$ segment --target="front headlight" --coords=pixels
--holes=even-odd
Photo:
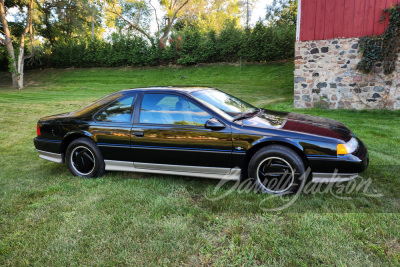
[[[337,147],[337,154],[340,155],[350,154],[354,152],[358,147],[358,143],[357,139],[353,137],[350,141],[344,144],[338,144]]]

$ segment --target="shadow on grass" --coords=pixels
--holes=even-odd
[[[193,205],[215,212],[232,212],[242,214],[273,212],[304,213],[385,213],[400,212],[400,194],[396,189],[399,185],[398,175],[400,171],[400,166],[370,166],[368,170],[353,181],[347,182],[323,184],[318,184],[308,181],[302,191],[297,194],[289,196],[274,196],[256,192],[249,184],[230,181],[220,184],[220,180],[191,177],[144,173],[116,172],[107,172],[101,180],[110,184],[123,182],[148,189],[153,188],[153,194],[165,194],[184,189],[193,201]],[[60,172],[60,167],[54,167],[53,173]],[[83,179],[91,180],[96,184],[98,179]],[[71,178],[79,180],[80,178],[71,176]]]

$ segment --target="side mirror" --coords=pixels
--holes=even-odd
[[[225,125],[220,122],[220,121],[215,118],[213,118],[209,119],[204,125],[206,129],[219,130],[224,129],[225,127]]]

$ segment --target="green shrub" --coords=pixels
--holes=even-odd
[[[39,47],[34,59],[29,61],[27,65],[27,69],[38,68],[99,67],[138,66],[149,66],[173,64],[190,65],[201,63],[226,62],[236,62],[241,58],[250,62],[263,62],[287,59],[292,59],[294,54],[295,33],[296,29],[294,25],[265,26],[261,22],[257,23],[253,29],[239,29],[233,21],[227,21],[219,34],[211,30],[204,32],[194,25],[182,28],[172,34],[165,49],[161,49],[157,39],[149,41],[137,36],[127,36],[113,33],[109,41],[98,39],[93,40],[73,39],[55,44],[53,48],[45,47]],[[7,51],[4,47],[0,47],[0,70],[7,71]]]
[[[240,52],[242,44],[242,40],[244,35],[244,31],[235,27],[235,24],[231,21],[227,21],[224,26],[226,26],[222,30],[218,37],[217,42],[219,53],[218,61],[225,61],[230,62],[237,61],[240,56]]]

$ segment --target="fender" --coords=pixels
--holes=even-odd
[[[89,132],[84,130],[77,129],[75,130],[69,131],[68,133],[63,136],[63,140],[68,139],[70,136],[75,135],[83,135],[88,137],[92,139],[95,141],[94,138],[94,136],[90,133]]]
[[[300,140],[285,137],[277,136],[264,136],[250,144],[250,148],[246,152],[241,154],[233,152],[233,162],[234,166],[238,166],[242,169],[242,173],[243,177],[247,177],[247,169],[248,163],[254,154],[261,148],[269,144],[278,144],[285,145],[291,148],[296,151],[306,164],[308,164],[308,160],[306,156],[305,151],[303,147],[299,142]]]
[[[260,144],[267,142],[273,142],[290,145],[292,147],[303,156],[306,158],[313,157],[324,157],[328,158],[337,157],[337,151],[336,149],[337,143],[330,143],[311,140],[307,140],[287,137],[273,136],[264,136],[256,141],[251,145],[250,151],[254,147],[259,147]]]
[[[305,152],[303,146],[299,144],[298,140],[295,139],[278,136],[264,136],[251,144],[251,148],[250,149],[263,143],[268,142],[273,142],[284,143],[289,144],[295,147],[304,153]]]
[[[93,135],[88,132],[84,130],[79,129],[75,129],[71,131],[70,131],[66,134],[63,136],[61,146],[61,152],[63,155],[64,158],[64,155],[68,146],[74,139],[79,138],[79,136],[85,136],[90,138],[96,142],[96,141]]]

